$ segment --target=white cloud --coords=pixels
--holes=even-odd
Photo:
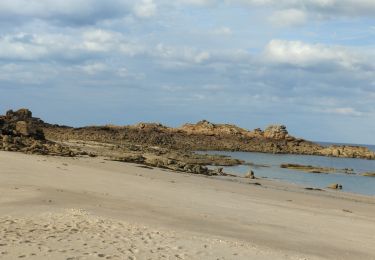
[[[232,32],[231,28],[224,26],[222,27],[221,27],[214,29],[212,33],[215,35],[220,35],[227,36],[232,34]]]
[[[52,0],[2,0],[0,3],[0,18],[9,22],[24,20],[24,21],[36,19],[55,21],[65,24],[90,24],[102,20],[126,15],[129,13],[130,5],[129,1],[114,0],[110,1],[92,0],[79,0],[81,1],[71,0],[58,1]]]
[[[21,60],[38,60],[46,58],[51,58],[57,60],[78,59],[83,58],[89,54],[93,55],[103,53],[115,53],[128,56],[133,56],[145,52],[143,45],[126,38],[123,34],[111,31],[98,29],[90,29],[86,30],[80,31],[68,35],[43,33],[37,34],[18,33],[14,34],[8,34],[0,38],[0,59],[5,59],[10,60],[14,59]]]
[[[301,25],[305,23],[307,19],[307,16],[305,12],[300,10],[294,9],[286,9],[288,10],[275,11],[269,19],[274,25],[279,26],[290,26]]]
[[[358,117],[363,115],[363,113],[358,111],[354,108],[350,107],[341,107],[337,108],[333,108],[325,109],[321,110],[322,112],[332,114],[344,116],[354,116]]]
[[[210,57],[210,53],[206,51],[201,51],[203,52],[200,52],[194,56],[194,61],[197,63],[201,63],[208,60]]]
[[[35,36],[21,33],[13,35],[7,35],[0,38],[0,59],[18,59],[31,60],[39,58],[46,55],[48,53],[48,49],[44,46],[40,44],[35,40]]]
[[[156,13],[157,7],[153,0],[143,0],[136,4],[134,9],[135,13],[138,17],[144,18],[148,18],[154,16]]]
[[[220,1],[216,0],[177,0],[179,3],[193,5],[201,6],[212,5]]]
[[[373,66],[371,60],[366,60],[365,57],[355,52],[340,46],[327,46],[319,44],[309,44],[299,41],[272,40],[266,47],[264,53],[266,60],[276,63],[282,64],[286,64],[303,67],[317,66],[327,64],[339,66],[348,69],[357,69],[362,66]]]
[[[155,50],[156,52],[152,54],[168,60],[186,63],[202,63],[210,59],[211,58],[211,54],[207,51],[201,51],[193,48],[185,47],[175,47],[167,46],[161,43],[160,43],[156,46]]]
[[[371,0],[227,0],[226,3],[239,3],[246,4],[252,6],[266,6],[278,10],[282,10],[293,9],[302,11],[308,13],[317,15],[318,18],[337,16],[366,16],[375,17],[375,1]]]
[[[101,72],[106,71],[108,68],[106,64],[98,62],[94,62],[92,63],[91,63],[79,66],[80,70],[81,69],[85,72],[90,75],[94,75]]]

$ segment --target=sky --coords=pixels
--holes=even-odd
[[[113,124],[126,125],[141,122],[159,122],[169,126],[176,126],[205,119],[215,123],[232,123],[248,129],[263,128],[270,124],[285,124],[292,135],[316,141],[375,144],[375,0],[123,0],[0,0],[0,110],[2,115],[6,110],[26,107],[32,110],[34,115],[48,122],[75,126]]]

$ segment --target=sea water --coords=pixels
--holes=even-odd
[[[370,160],[346,158],[338,158],[319,156],[280,154],[271,154],[251,152],[233,152],[212,151],[208,152],[199,152],[202,153],[224,155],[230,156],[233,158],[240,159],[256,165],[266,165],[269,167],[255,166],[248,166],[244,165],[229,167],[224,167],[224,171],[228,173],[232,173],[243,177],[250,169],[254,171],[256,176],[302,185],[306,187],[324,188],[331,184],[336,183],[343,185],[343,191],[375,196],[375,177],[371,177],[361,176],[362,173],[369,172],[375,172],[375,160]],[[321,174],[308,173],[301,171],[280,168],[280,164],[289,164],[287,163],[306,165],[343,169],[348,168],[353,169],[356,174],[345,174],[341,173]]]

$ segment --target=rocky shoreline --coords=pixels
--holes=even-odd
[[[125,144],[123,143],[152,147],[159,147],[172,150],[185,151],[232,151],[255,152],[282,154],[290,154],[313,155],[347,158],[375,159],[375,153],[365,147],[355,146],[340,146],[334,145],[326,147],[319,144],[291,136],[284,125],[272,125],[264,130],[258,129],[251,131],[233,125],[221,124],[213,124],[204,120],[194,124],[186,124],[178,128],[172,128],[164,126],[160,124],[150,124],[142,123],[131,126],[95,126],[79,128],[75,128],[57,125],[43,124],[42,127],[48,139],[61,141],[74,140],[103,142],[117,144]]]
[[[142,123],[132,126],[96,126],[77,128],[49,124],[38,118],[33,117],[31,111],[24,109],[16,111],[9,110],[4,116],[0,116],[0,150],[13,151],[46,155],[67,156],[102,156],[111,160],[136,163],[154,167],[197,174],[212,175],[225,175],[219,166],[230,166],[247,164],[243,161],[224,156],[201,154],[197,154],[193,151],[216,150],[254,152],[296,154],[354,158],[375,159],[375,154],[364,147],[350,146],[336,146],[324,147],[315,143],[291,136],[285,126],[272,125],[264,130],[258,129],[251,131],[232,125],[222,124],[213,124],[204,120],[194,124],[186,124],[179,128],[172,128],[157,124],[150,124]],[[218,167],[216,169],[208,168],[209,165]]]

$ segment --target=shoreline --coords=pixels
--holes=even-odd
[[[181,253],[182,259],[215,259],[221,255],[225,259],[351,259],[355,257],[363,259],[375,259],[372,245],[375,232],[375,197],[332,191],[309,191],[297,186],[264,179],[251,180],[225,177],[199,176],[185,173],[179,173],[155,168],[147,169],[138,165],[120,162],[106,161],[101,158],[74,158],[28,155],[18,153],[0,152],[0,206],[0,212],[2,216],[8,215],[22,223],[32,223],[38,227],[45,219],[42,214],[51,214],[56,221],[49,223],[49,229],[53,230],[54,225],[62,232],[54,235],[58,240],[63,235],[71,240],[67,245],[77,249],[76,255],[86,259],[99,258],[101,245],[89,237],[96,232],[102,234],[103,240],[121,243],[124,248],[132,245],[101,232],[120,223],[134,227],[134,233],[125,233],[137,248],[133,253],[129,251],[115,253],[122,257],[128,256],[159,258],[157,247],[162,247],[165,240],[177,249],[164,249],[164,254],[172,259],[180,259],[175,255]],[[92,247],[88,258],[79,249],[81,243],[75,235],[64,231],[63,226],[77,223],[73,215],[59,216],[68,209],[81,210],[107,224],[99,231],[85,218],[77,217],[88,233],[87,238]],[[45,241],[28,233],[33,244],[43,243],[54,251],[49,254],[48,250],[35,259],[48,259],[48,255],[56,256],[56,259],[67,259],[70,255],[66,252],[57,252],[53,247],[54,239]],[[0,251],[19,252],[25,245],[10,242],[5,248],[0,246]],[[143,237],[155,229],[160,230],[160,237],[151,238],[152,245],[141,242]],[[207,248],[202,247],[201,240],[195,240],[195,236],[209,242]],[[137,235],[142,226],[147,227],[141,235]],[[178,241],[185,245],[183,249],[178,248]],[[258,181],[262,186],[252,184]],[[118,259],[112,253],[112,259]],[[26,224],[21,229],[30,227]],[[175,236],[177,242],[172,241]],[[157,250],[153,254],[150,250]]]

